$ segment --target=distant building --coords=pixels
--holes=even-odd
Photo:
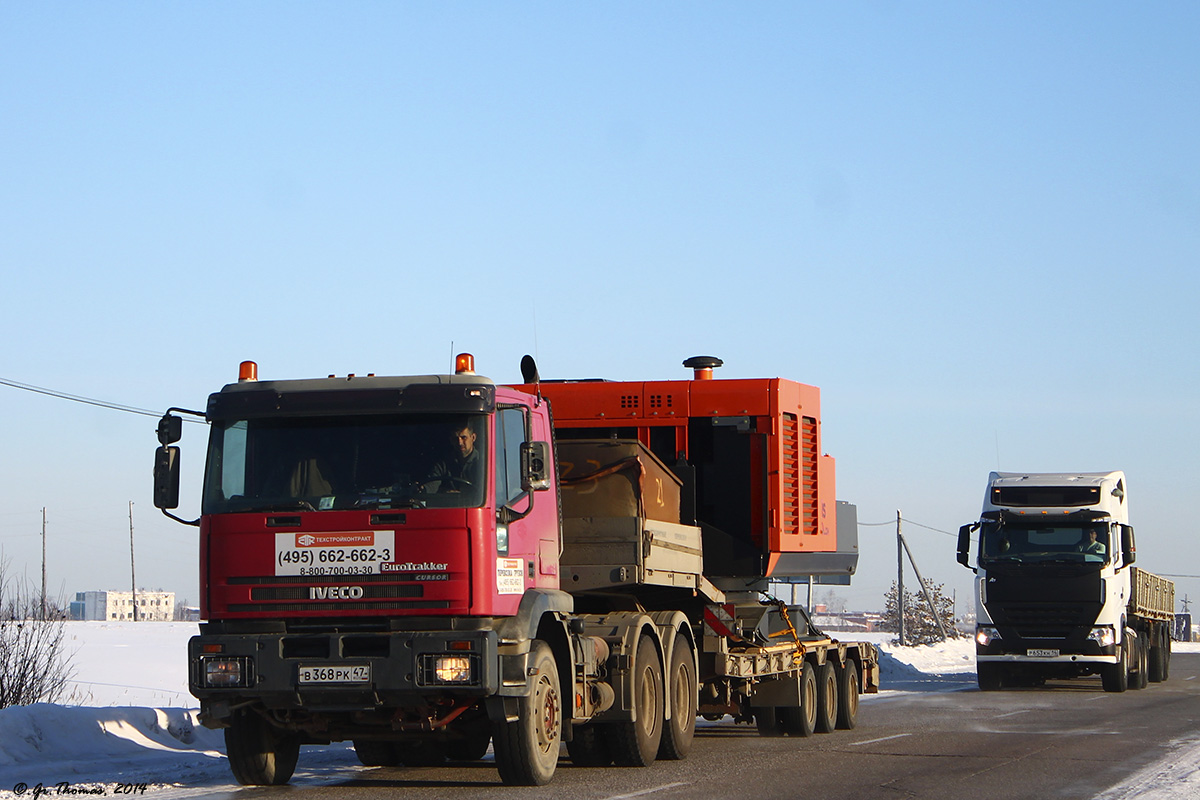
[[[77,593],[74,601],[70,603],[70,617],[75,620],[108,621],[135,621],[133,593],[128,591],[89,591]],[[175,596],[174,592],[152,591],[137,591],[136,596],[137,604],[136,621],[170,621],[174,618]]]

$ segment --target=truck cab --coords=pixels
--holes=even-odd
[[[1004,685],[1042,682],[1045,678],[1103,674],[1107,685],[1120,685],[1128,672],[1138,673],[1135,621],[1127,614],[1135,554],[1134,533],[1128,522],[1128,492],[1123,472],[1068,474],[990,473],[980,521],[959,529],[958,561],[968,567],[974,555],[976,578],[976,650],[979,684],[982,689],[996,689]]]

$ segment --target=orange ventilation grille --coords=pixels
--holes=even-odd
[[[817,445],[817,419],[810,417],[803,417],[801,435],[802,485],[803,523],[802,533],[814,535],[819,534],[819,525],[817,503],[818,490],[817,477],[818,450]]]
[[[640,406],[640,398],[636,395],[622,395],[620,399],[620,407],[623,409],[638,409]]]
[[[784,535],[793,535],[801,533],[801,466],[799,425],[796,416],[785,413],[782,418],[782,459],[781,464],[782,482],[781,515],[780,513],[781,531]]]

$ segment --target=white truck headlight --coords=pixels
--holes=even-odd
[[[1088,637],[1090,641],[1095,641],[1102,647],[1111,646],[1115,644],[1115,633],[1113,627],[1109,626],[1098,626],[1091,629]]]
[[[247,686],[249,670],[245,658],[232,657],[230,658],[206,658],[202,660],[204,675],[204,684],[209,687],[220,688],[233,688]]]
[[[1001,638],[998,630],[994,627],[978,626],[975,640],[981,646],[986,646],[993,642]]]

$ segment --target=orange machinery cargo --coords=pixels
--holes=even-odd
[[[695,369],[693,380],[630,382],[594,380],[529,382],[521,389],[550,399],[557,439],[637,439],[674,471],[682,483],[681,522],[700,525],[704,533],[705,573],[711,576],[780,578],[808,573],[791,566],[791,555],[834,552],[837,544],[833,458],[821,452],[819,388],[780,378],[712,380],[712,368],[721,364],[720,360],[699,356],[683,363]]]

